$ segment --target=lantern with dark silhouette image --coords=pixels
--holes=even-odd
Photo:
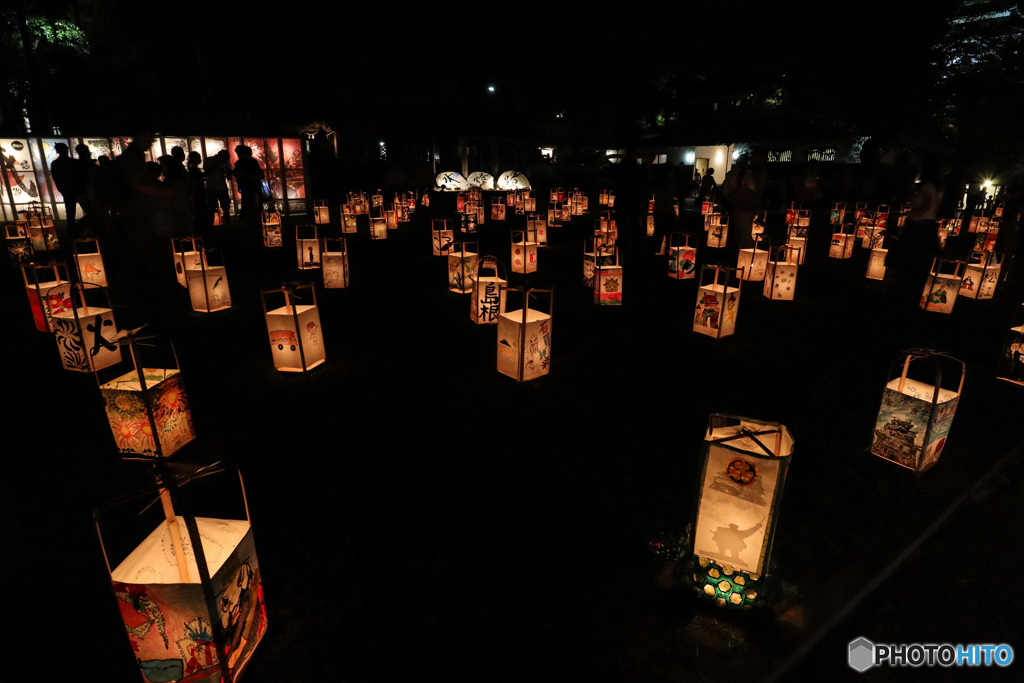
[[[263,211],[262,218],[262,224],[263,246],[267,248],[275,248],[283,246],[281,230],[281,217],[279,212],[275,210]]]
[[[329,224],[330,222],[329,210],[324,200],[316,200],[313,207],[314,217],[314,222],[316,225]]]
[[[349,264],[346,240],[343,236],[336,239],[324,238],[322,246],[322,257],[324,281],[325,288],[346,288],[349,284]]]
[[[795,295],[795,287],[798,271],[800,256],[800,248],[789,244],[785,244],[775,251],[775,260],[767,263],[762,292],[764,296],[772,300],[793,300]]]
[[[935,257],[920,301],[920,307],[928,311],[933,311],[948,314],[952,312],[956,300],[962,284],[962,268],[965,264],[961,261],[944,259]]]
[[[499,291],[499,303],[497,355],[497,369],[500,373],[520,381],[527,381],[548,374],[550,370],[553,299],[553,290],[502,287]],[[538,301],[537,295],[546,295],[548,300],[547,311],[530,307],[531,299]],[[508,307],[508,296],[511,291],[519,294],[521,308],[513,310]]]
[[[702,265],[700,271],[699,286],[693,324],[693,331],[712,337],[716,339],[733,334],[735,330],[740,292],[739,269],[713,265]]]
[[[152,486],[101,506],[94,515],[101,548],[134,657],[146,682],[171,681],[226,682],[239,680],[266,631],[267,621],[260,573],[242,478],[236,469],[217,464],[200,467],[185,465],[156,469]]]
[[[492,256],[484,256],[479,259],[478,275],[473,282],[473,290],[471,302],[471,320],[477,324],[493,324],[497,323],[499,312],[499,297],[501,288],[508,282],[500,276],[499,271],[500,262]]]
[[[886,384],[875,426],[871,453],[921,473],[938,461],[946,441],[962,390],[965,374],[964,363],[944,353],[928,349],[913,349],[905,353],[890,372],[891,380]]]
[[[188,288],[186,272],[190,270],[200,270],[203,248],[201,239],[190,237],[182,237],[180,238],[172,238],[172,244],[175,272],[178,283],[184,288]]]
[[[594,302],[599,305],[621,305],[623,290],[623,269],[619,262],[619,253],[615,243],[596,247],[596,258],[594,282]]]
[[[310,370],[325,362],[325,353],[315,288],[310,284],[298,284],[261,292],[262,300],[275,369],[285,372],[302,372]]]
[[[69,370],[91,373],[121,361],[121,349],[116,340],[117,329],[108,295],[104,287],[85,283],[66,283],[48,290],[48,296],[58,296],[67,303],[51,316],[51,324],[63,367]]]
[[[723,248],[727,246],[727,242],[729,225],[729,216],[724,214],[716,213],[705,215],[705,229],[707,232],[707,246],[713,248]]]
[[[537,267],[538,248],[536,242],[528,241],[526,231],[512,231],[511,257],[512,267],[511,265],[512,272],[525,275],[536,271]]]
[[[197,312],[212,312],[229,309],[232,304],[226,269],[220,251],[208,251],[200,245],[200,256],[197,269],[189,269],[185,271],[187,285],[193,310]],[[211,263],[210,255],[214,256]]]
[[[477,276],[478,268],[478,242],[460,242],[448,253],[448,286],[450,291],[462,294],[469,293],[473,290],[473,283]]]
[[[44,332],[53,332],[51,318],[53,314],[69,311],[70,299],[62,295],[60,290],[55,290],[52,299],[48,294],[52,289],[71,283],[66,264],[54,262],[44,265],[30,263],[22,264],[21,269],[32,316],[37,330]]]
[[[448,228],[448,220],[440,219],[433,219],[432,224],[431,231],[433,247],[433,255],[438,256],[445,256],[451,253],[454,247],[454,231]]]
[[[985,300],[992,299],[999,279],[1002,263],[1002,255],[994,252],[984,251],[974,251],[964,268],[964,273],[958,295],[973,299]]]
[[[320,243],[318,237],[318,230],[316,225],[301,225],[296,227],[296,254],[299,269],[313,269],[321,267]]]
[[[1024,386],[1024,303],[1016,308],[1003,348],[996,375],[1000,379]]]
[[[74,259],[80,282],[107,287],[106,268],[104,264],[100,247],[98,240],[91,238],[74,239],[72,244],[73,248]]]
[[[668,236],[668,277],[674,279],[693,279],[696,273],[696,248],[690,245],[690,233],[674,233]],[[683,244],[679,245],[680,236],[682,234]]]

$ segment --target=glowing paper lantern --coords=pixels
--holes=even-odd
[[[217,227],[225,225],[224,217],[224,213],[222,208],[218,207],[213,213],[212,222],[212,226]]]
[[[804,226],[796,225],[796,217],[794,211],[794,220],[793,225],[788,228],[788,244],[799,249],[800,254],[799,261],[799,265],[803,265],[806,257],[808,232],[809,232],[809,226]]]
[[[302,372],[310,370],[325,362],[325,353],[315,288],[310,285],[298,285],[260,292],[262,299],[275,369],[286,372]],[[304,299],[309,303],[298,303]]]
[[[680,233],[669,234],[668,243],[668,277],[674,279],[693,279],[696,273],[696,248],[690,245],[690,233],[683,233],[684,243],[681,247],[678,243]]]
[[[553,290],[539,290],[501,286],[497,332],[497,369],[500,373],[520,381],[531,380],[550,373]],[[538,294],[548,294],[548,307],[546,312],[530,307],[530,300]],[[513,310],[508,309],[508,295],[510,291],[519,292],[522,308]]]
[[[727,246],[729,219],[728,215],[715,213],[705,216],[705,229],[708,233],[707,238],[707,246],[713,248],[723,248]]]
[[[757,248],[757,241],[755,241],[755,247],[751,249],[740,249],[736,268],[742,271],[742,279],[746,281],[763,281],[765,277],[765,273],[768,262],[769,252],[766,250],[761,250]]]
[[[621,305],[623,290],[623,270],[619,262],[619,253],[616,245],[604,245],[597,247],[594,283],[594,302],[599,305]]]
[[[846,207],[845,203],[833,203],[830,213],[830,224],[833,226],[839,226],[843,224],[843,220],[845,215]]]
[[[935,258],[920,301],[920,306],[926,310],[948,314],[951,313],[962,283],[961,269],[965,262]]]
[[[457,247],[451,250],[448,255],[448,285],[450,291],[462,294],[469,293],[473,290],[473,283],[477,276],[478,261],[477,242],[460,242]],[[473,250],[467,250],[467,246],[471,246]]]
[[[208,256],[210,252],[201,248],[201,257],[198,261],[200,268],[186,270],[185,274],[192,307],[195,312],[213,312],[230,308],[232,304],[226,271],[226,267],[222,260],[217,264],[210,264]]]
[[[438,256],[444,256],[450,254],[454,247],[454,231],[448,228],[448,221],[441,219],[433,219],[431,229],[433,248],[433,255]]]
[[[512,231],[511,260],[512,258],[512,272],[523,274],[527,274],[535,272],[537,268],[537,262],[538,248],[536,242],[532,242],[527,240],[525,231]]]
[[[610,208],[614,208],[615,204],[615,196],[614,192],[609,192],[608,197],[608,205]]]
[[[700,478],[700,489],[694,523],[693,552],[698,558],[706,559],[728,569],[759,577],[768,571],[772,544],[783,487],[795,441],[782,424],[726,415],[711,414],[704,446],[704,461]],[[730,602],[739,605],[743,597],[737,594]],[[707,586],[702,590],[714,595],[714,587]]]
[[[169,341],[153,346],[152,338],[141,338],[135,335],[136,331],[118,333],[117,337],[119,345],[128,347],[128,355],[122,361],[97,372],[97,378],[105,404],[106,413],[118,451],[123,455],[152,458],[169,457],[194,439],[195,434],[192,423],[189,404],[173,345]]]
[[[51,251],[59,249],[59,243],[52,216],[35,211],[26,212],[28,221],[27,226],[27,233],[33,248],[37,252]]]
[[[39,265],[32,263],[22,264],[21,269],[32,316],[37,330],[44,332],[49,332],[53,331],[51,320],[52,314],[68,311],[71,303],[69,298],[62,296],[59,290],[55,290],[52,300],[47,293],[60,285],[66,285],[70,283],[66,263],[52,262],[46,265]]]
[[[117,328],[106,290],[101,286],[82,283],[65,283],[49,290],[48,296],[57,296],[70,303],[51,315],[51,324],[63,367],[69,370],[85,372],[94,372],[121,361],[121,350],[116,339]]]
[[[190,270],[197,270],[201,268],[202,252],[202,239],[189,237],[172,238],[172,245],[176,277],[179,284],[187,289],[187,281],[186,272]]]
[[[915,349],[906,352],[903,362],[895,364],[890,374],[901,373],[886,384],[874,431],[874,438],[871,448],[872,453],[920,473],[932,466],[939,459],[949,431],[963,386],[965,367],[962,362],[946,354],[927,349]],[[910,376],[911,362],[922,361],[914,366],[916,379]],[[950,366],[955,367],[959,372],[948,372]]]
[[[80,282],[98,285],[102,287],[107,287],[106,268],[103,261],[99,243],[96,239],[87,238],[73,240],[73,247],[74,259]]]
[[[1001,270],[1002,255],[987,251],[974,251],[964,269],[964,274],[959,291],[960,295],[972,299],[987,300],[993,298]]]
[[[655,232],[655,218],[653,214],[648,214],[646,217],[646,235],[651,238]]]
[[[716,339],[733,334],[735,330],[740,292],[740,287],[737,278],[739,273],[738,269],[712,265],[703,265],[701,269],[697,299],[694,316],[693,331],[712,337]],[[735,280],[737,286],[731,286]]]
[[[321,267],[320,243],[318,237],[318,230],[316,225],[306,225],[296,227],[296,254],[299,269],[313,269]]]
[[[514,171],[506,171],[500,175],[496,183],[497,190],[514,190],[529,189],[531,186],[526,176],[521,173]]]
[[[491,212],[491,220],[505,220],[506,204],[499,198],[492,199]]]
[[[495,184],[493,176],[485,172],[478,171],[473,173],[468,176],[467,180],[470,185],[485,190],[491,190],[495,189]]]
[[[159,475],[156,486],[116,503],[108,504],[96,512],[97,531],[131,649],[146,682],[171,681],[235,681],[246,669],[251,657],[266,632],[267,622],[260,571],[243,489],[234,506],[245,511],[234,518],[193,516],[177,513],[175,509],[192,511],[195,496],[186,489],[200,487],[183,481],[179,486],[172,475]],[[126,518],[110,529],[132,528],[131,551],[112,570],[107,548],[118,547],[110,541],[125,534],[103,534],[107,519],[116,515]],[[199,505],[223,515],[225,497],[222,489],[215,498]],[[223,472],[223,468],[203,468],[204,486],[210,488],[208,474]],[[150,505],[155,498],[161,500],[161,506]]]
[[[372,208],[383,209],[383,196],[380,189],[378,189],[376,194],[372,195],[371,200],[371,204]]]
[[[387,223],[386,218],[381,211],[380,215],[372,215],[370,218],[370,233],[371,239],[377,240],[382,239],[387,239]]]
[[[599,191],[599,205],[604,206],[608,205],[608,190],[603,189]]]
[[[1024,386],[1024,303],[1017,308],[1004,344],[996,375],[1000,379]]]
[[[547,246],[547,224],[544,218],[534,213],[530,213],[527,219],[527,241],[531,241],[535,242],[540,246]]]
[[[979,221],[976,233],[974,249],[980,251],[993,251],[998,237],[1001,218],[992,217],[987,219],[983,217]]]
[[[500,291],[508,282],[499,275],[499,261],[493,257],[485,256],[479,260],[478,276],[473,283],[473,295],[471,301],[471,320],[477,324],[496,324],[498,319]]]
[[[334,239],[324,239],[322,247],[322,257],[324,281],[325,288],[346,288],[349,284],[349,267],[347,247],[345,237]]]
[[[349,234],[357,232],[357,225],[356,214],[354,208],[351,204],[342,204],[342,232]]]
[[[262,215],[262,222],[263,244],[265,248],[274,248],[283,246],[281,231],[281,221],[280,212],[276,211],[264,211]]]
[[[397,213],[393,210],[385,210],[385,219],[388,230],[393,230],[398,228]]]
[[[831,239],[829,253],[829,258],[847,259],[852,256],[855,239],[855,233],[844,233],[841,226],[838,231],[834,232]]]
[[[441,172],[435,179],[435,187],[442,191],[464,191],[469,189],[471,185],[462,175],[456,172]]]
[[[27,235],[25,227],[21,222],[5,224],[6,248],[11,262],[17,265],[27,263],[31,260],[33,252],[31,242]]]
[[[880,247],[871,250],[869,257],[866,275],[867,278],[877,280],[883,280],[886,272],[886,261],[888,250]]]
[[[785,300],[790,301],[794,299],[796,282],[800,257],[800,248],[787,244],[779,248],[776,252],[776,260],[768,262],[764,278],[763,295],[771,300]]]

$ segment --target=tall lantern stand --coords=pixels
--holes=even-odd
[[[520,382],[536,379],[550,372],[553,299],[553,290],[502,287],[499,292],[499,312],[497,330],[497,371]],[[530,300],[546,293],[548,301],[547,312],[530,306]],[[521,300],[521,309],[511,310],[508,306],[508,296],[509,292],[517,292]]]
[[[965,372],[964,363],[944,353],[928,349],[914,349],[906,352],[890,371],[891,380],[886,384],[875,426],[871,453],[919,473],[925,471],[938,461],[946,441],[963,387]]]
[[[348,254],[346,240],[343,236],[338,238],[325,238],[322,243],[322,256],[324,283],[325,288],[348,288],[350,279]]]
[[[275,369],[284,372],[305,372],[325,363],[325,353],[315,289],[312,284],[284,286],[279,289],[262,291],[261,295]]]
[[[739,269],[713,265],[701,265],[698,293],[693,324],[693,331],[716,339],[734,334],[737,317],[741,282]]]
[[[473,290],[470,316],[475,324],[494,324],[498,322],[500,289],[507,284],[507,280],[502,278],[499,273],[500,262],[496,258],[489,256],[484,256],[479,259],[478,275],[473,282]]]

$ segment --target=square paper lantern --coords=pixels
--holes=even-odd
[[[723,248],[727,246],[727,242],[729,222],[729,216],[721,214],[709,214],[705,219],[705,228],[708,232],[707,239],[707,246],[714,248]]]
[[[22,264],[21,268],[27,296],[30,304],[30,308],[36,329],[42,332],[49,332],[53,331],[51,320],[52,314],[69,310],[71,300],[61,294],[60,290],[55,290],[52,300],[47,293],[56,287],[70,283],[66,264],[62,263],[52,262],[46,265],[39,265],[32,263]]]
[[[454,231],[448,228],[448,220],[438,219],[433,219],[431,229],[433,249],[433,255],[438,256],[445,256],[451,253],[454,247]]]
[[[275,210],[273,211],[264,211],[262,217],[262,223],[263,245],[267,248],[273,248],[282,247],[283,243],[281,233],[281,217],[279,212]]]
[[[313,269],[321,267],[320,244],[318,237],[318,230],[316,225],[302,225],[296,227],[296,251],[298,266],[299,269]]]
[[[974,251],[964,269],[964,275],[960,287],[959,294],[968,298],[984,300],[992,299],[1001,271],[1002,255],[993,252],[983,251]]]
[[[718,339],[734,333],[738,310],[740,291],[738,269],[712,265],[701,266],[697,300],[694,314],[693,331]]]
[[[354,208],[351,204],[344,204],[342,207],[342,232],[350,234],[357,232],[357,223],[356,214]]]
[[[678,243],[681,233],[674,233],[668,236],[668,277],[674,279],[693,279],[696,273],[696,248],[690,245],[690,233],[683,233],[684,244],[680,247]]]
[[[48,296],[56,295],[70,303],[51,315],[51,323],[64,369],[84,372],[94,372],[121,361],[121,348],[117,341],[117,329],[107,292],[102,286],[83,283],[65,283],[49,290]]]
[[[378,189],[376,194],[372,195],[371,200],[372,200],[371,204],[373,208],[383,208],[383,196],[380,189]]]
[[[888,250],[883,248],[875,248],[870,250],[866,275],[867,279],[884,280],[886,269],[886,261]]]
[[[497,331],[497,369],[500,373],[520,381],[533,380],[550,372],[553,290],[538,290],[501,286],[499,292],[499,311]],[[547,311],[529,307],[531,298],[535,299],[537,294],[548,294]],[[521,308],[514,310],[508,308],[508,292],[518,292],[521,300]]]
[[[224,226],[225,224],[223,208],[218,207],[214,212],[212,218],[212,226],[217,227]]]
[[[1017,308],[1006,339],[1000,359],[996,376],[1000,379],[1024,386],[1024,303]]]
[[[80,282],[107,287],[106,268],[104,264],[100,247],[98,240],[92,238],[74,239],[73,244],[74,259]]]
[[[800,251],[799,247],[787,244],[779,248],[776,252],[776,260],[768,262],[766,269],[762,291],[763,295],[771,300],[783,300],[790,301],[794,299],[795,293],[795,287],[799,265]]]
[[[386,217],[382,214],[378,215],[372,215],[370,218],[370,233],[371,239],[378,240],[383,239],[387,239],[387,224]]]
[[[33,252],[31,241],[28,237],[25,226],[18,222],[5,224],[6,247],[8,255],[12,263],[18,265],[27,263],[31,260]]]
[[[225,265],[218,252],[209,252],[201,247],[201,257],[199,261],[199,268],[186,270],[185,275],[191,303],[193,310],[197,312],[212,312],[229,309],[232,305]],[[215,254],[215,263],[210,263],[209,254]]]
[[[202,239],[189,237],[172,238],[172,245],[176,277],[179,284],[187,289],[188,286],[186,272],[190,270],[197,270],[201,268],[202,252]]]
[[[314,223],[318,225],[330,223],[329,210],[325,201],[319,200],[314,202],[313,212],[314,214]]]
[[[839,226],[843,224],[843,219],[845,215],[846,208],[845,203],[833,203],[830,213],[830,224],[834,226]]]
[[[795,212],[794,214],[794,224],[788,228],[788,244],[797,248],[800,250],[800,256],[799,265],[803,265],[806,257],[809,228],[808,226],[795,225]]]
[[[473,283],[477,276],[478,270],[478,250],[476,242],[462,242],[448,254],[448,285],[450,291],[462,294],[473,292]]]
[[[138,337],[135,331],[118,333],[118,343],[129,350],[127,354],[122,353],[122,361],[96,373],[105,405],[106,413],[118,451],[124,456],[150,458],[169,457],[195,438],[189,404],[173,346],[167,339],[155,344],[153,338]]]
[[[499,312],[499,297],[500,291],[508,282],[499,275],[499,263],[496,258],[488,256],[479,259],[478,275],[473,284],[473,293],[471,301],[471,320],[477,324],[493,324],[497,323]]]
[[[59,249],[59,243],[53,220],[51,216],[42,214],[37,212],[29,212],[28,219],[27,231],[34,250],[38,252],[50,251]]]
[[[505,220],[506,204],[499,198],[492,199],[491,214],[491,220]]]
[[[244,492],[229,497],[223,480],[234,477],[208,476],[225,472],[216,466],[202,469],[203,479],[163,485],[174,475],[159,475],[156,486],[100,508],[95,514],[96,526],[117,603],[129,639],[131,656],[137,661],[145,682],[190,681],[208,683],[239,680],[267,629],[267,620],[260,572]],[[113,568],[107,549],[120,547],[131,551]],[[188,513],[206,508],[219,516],[194,516]],[[234,517],[224,518],[225,505]],[[162,505],[150,505],[158,498]]]
[[[829,253],[829,258],[847,259],[852,256],[855,239],[855,233],[844,233],[841,226],[838,231],[834,232],[831,239]]]
[[[594,302],[599,305],[621,305],[623,289],[623,269],[619,262],[619,255],[618,248],[613,244],[596,247],[596,258],[594,284]]]
[[[736,268],[742,271],[742,279],[745,281],[763,281],[768,263],[769,251],[765,250],[761,250],[757,248],[757,242],[756,240],[754,249],[740,249]]]
[[[531,241],[535,242],[540,246],[547,246],[547,224],[545,219],[532,212],[527,219],[527,241]]]
[[[783,487],[794,447],[794,440],[784,425],[728,415],[711,414],[705,438],[703,458],[693,537],[693,554],[726,568],[759,577],[767,572]],[[742,597],[737,594],[735,602],[742,602]]]
[[[527,274],[535,272],[537,268],[537,260],[538,248],[536,242],[526,240],[526,231],[512,231],[511,257],[512,261],[512,272],[523,274]]]
[[[324,239],[322,247],[322,257],[324,281],[325,288],[346,288],[349,284],[349,265],[346,241],[344,237],[334,239]]]
[[[951,313],[962,283],[961,270],[965,262],[935,258],[932,265],[919,305],[926,310],[949,314]]]
[[[274,290],[261,291],[261,294],[275,369],[284,372],[302,372],[310,370],[325,362],[325,353],[315,288],[310,284],[287,286]]]
[[[655,218],[653,214],[648,214],[646,217],[646,236],[650,237],[654,236],[655,230]]]
[[[603,189],[599,191],[599,205],[604,206],[608,204],[608,190]]]
[[[395,210],[385,210],[385,218],[387,229],[394,230],[398,228],[397,214]]]
[[[876,422],[871,453],[920,473],[932,466],[939,459],[956,410],[965,375],[964,363],[946,354],[927,349],[915,349],[907,352],[902,362],[895,364],[889,376],[901,373],[886,384]]]
[[[980,251],[993,251],[995,247],[998,237],[1001,219],[993,217],[991,218],[982,218],[979,224],[976,235],[974,249]]]
[[[548,225],[554,227],[561,226],[561,211],[557,204],[548,208]]]

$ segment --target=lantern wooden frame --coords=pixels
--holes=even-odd
[[[473,289],[473,283],[477,276],[479,261],[479,250],[477,242],[464,242],[457,242],[458,249],[453,248],[447,256],[448,262],[448,285],[449,291],[461,294],[471,293]],[[473,250],[466,250],[470,246]]]
[[[889,374],[890,379],[885,386],[872,440],[871,453],[921,474],[935,464],[941,455],[962,391],[965,378],[965,363],[947,354],[929,349],[910,349],[892,367]],[[912,362],[924,359],[934,372],[928,373],[931,383],[909,377]],[[957,386],[957,390],[943,389],[943,370],[951,366],[960,371],[949,384]]]
[[[342,232],[348,234],[352,234],[357,232],[357,220],[354,208],[349,202],[342,205]]]
[[[832,205],[830,213],[830,224],[834,226],[838,225],[842,225],[846,210],[846,203],[837,202]]]
[[[795,290],[801,255],[801,247],[786,243],[775,250],[775,260],[769,260],[766,266],[762,295],[771,300],[779,300],[792,301],[795,296]]]
[[[668,235],[668,277],[672,279],[693,279],[696,274],[696,247],[690,244],[691,233],[676,232]],[[684,245],[678,245],[679,235],[683,235]]]
[[[738,313],[738,308],[742,282],[738,275],[740,271],[736,268],[714,265],[701,265],[694,318],[693,331],[716,339],[734,334]],[[712,282],[707,282],[710,273]]]
[[[884,279],[886,271],[886,262],[888,250],[882,247],[876,247],[870,250],[866,273],[866,278],[880,281]]]
[[[928,311],[933,311],[947,314],[951,314],[956,301],[962,284],[962,274],[961,270],[965,264],[963,261],[946,259],[935,257],[930,270],[920,302],[920,307]],[[952,269],[952,273],[947,272]]]
[[[44,207],[42,211],[34,210],[24,212],[27,220],[26,233],[32,244],[33,250],[37,252],[53,251],[58,250],[60,246],[54,222],[48,207]]]
[[[117,341],[117,328],[107,290],[99,285],[79,282],[60,285],[52,289],[48,293],[59,294],[70,301],[70,305],[51,315],[51,323],[64,369],[83,372],[95,372],[121,361],[121,349]],[[103,336],[105,327],[110,327],[111,337]],[[96,300],[100,300],[100,305],[92,305]]]
[[[705,229],[707,233],[707,246],[710,248],[723,248],[727,247],[728,232],[729,226],[729,216],[725,214],[715,213],[705,215]]]
[[[278,289],[261,291],[261,296],[275,369],[284,372],[304,372],[314,369],[325,362],[325,352],[315,287],[311,284],[285,285]],[[284,300],[283,305],[273,308],[268,307],[267,299],[280,294]],[[307,304],[297,303],[307,291],[313,303]]]
[[[330,223],[330,215],[328,207],[325,200],[314,200],[313,210],[314,224],[319,225]]]
[[[202,267],[203,249],[203,243],[201,238],[191,237],[174,237],[172,241],[172,250],[176,277],[179,284],[187,290],[188,286],[186,273],[190,270],[197,270]]]
[[[839,259],[848,259],[852,257],[854,244],[856,236],[855,233],[847,233],[843,231],[846,226],[839,226],[838,230],[834,230],[831,238],[829,250],[829,257]]]
[[[767,267],[769,261],[770,251],[758,249],[760,239],[755,237],[753,249],[740,249],[738,254],[737,263],[737,269],[742,272],[742,279],[745,281],[762,282],[765,278]]]
[[[506,213],[506,204],[503,198],[493,198],[491,206],[491,215],[490,213],[491,220],[499,220],[504,221]]]
[[[200,244],[199,268],[185,270],[186,281],[192,307],[194,311],[206,313],[229,309],[232,305],[229,283],[226,272],[226,266],[221,252],[214,250],[207,250]],[[210,254],[216,255],[215,262],[212,266],[209,258]]]
[[[446,256],[452,252],[455,243],[454,236],[454,231],[448,227],[448,221],[445,219],[432,219],[431,228],[433,255],[438,256]]]
[[[524,275],[536,272],[538,264],[538,243],[527,240],[527,230],[512,230],[511,235],[512,242],[510,250],[511,266],[511,272]],[[515,239],[518,234],[519,240]]]
[[[322,268],[322,259],[318,225],[296,225],[296,247],[297,267],[302,270]]]
[[[78,276],[80,282],[107,287],[106,269],[103,259],[99,241],[94,238],[80,238],[72,241],[73,258]],[[83,247],[93,249],[83,251]]]
[[[507,271],[503,279],[499,270],[504,271],[504,267],[498,259],[492,256],[484,256],[479,258],[478,267],[478,276],[474,279],[471,302],[470,319],[477,324],[497,324],[500,306],[500,294],[501,288],[507,286]],[[492,275],[484,275],[485,270],[491,271]]]
[[[545,246],[548,244],[547,239],[547,220],[535,213],[530,213],[527,217],[527,237],[528,241],[536,242],[538,246]]]
[[[621,305],[622,301],[624,280],[623,275],[623,269],[619,261],[619,251],[616,245],[612,244],[595,246],[595,268],[593,292],[595,305]]]
[[[350,283],[350,275],[347,242],[344,236],[336,238],[323,238],[321,246],[322,268],[325,288],[347,288]]]
[[[266,248],[276,248],[283,247],[283,241],[281,231],[281,217],[280,212],[275,209],[262,212],[262,226],[263,246]]]
[[[369,220],[370,222],[370,237],[374,240],[383,240],[388,238],[387,220],[382,208],[374,208],[371,212]]]
[[[503,285],[499,291],[499,314],[497,328],[497,371],[520,382],[536,379],[550,373],[551,345],[551,334],[553,322],[553,289],[528,289],[524,287],[513,288]],[[548,298],[547,312],[529,307],[530,299],[546,294]],[[522,309],[508,310],[508,295],[511,290],[519,293]]]
[[[47,295],[50,290],[59,286],[70,284],[71,280],[65,263],[52,261],[47,264],[26,263],[21,264],[21,268],[32,315],[37,330],[44,332],[52,332],[53,328],[51,320],[53,313],[63,310],[64,302],[64,296],[58,301],[50,302]],[[40,279],[40,274],[52,274],[52,280]]]

